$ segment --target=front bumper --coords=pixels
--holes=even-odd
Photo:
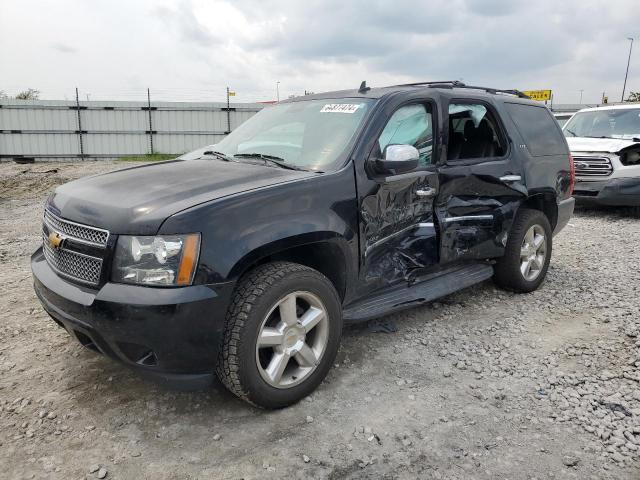
[[[589,203],[601,205],[620,206],[640,206],[640,177],[623,177],[608,180],[598,181],[577,181],[574,192],[574,197],[581,203]]]
[[[134,367],[147,376],[179,388],[200,388],[211,382],[224,326],[225,315],[233,290],[233,282],[213,285],[200,285],[178,288],[157,288],[109,283],[96,290],[77,285],[62,279],[49,267],[40,248],[30,257],[35,291],[44,308],[54,320],[86,347]]]

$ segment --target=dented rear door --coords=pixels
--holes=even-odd
[[[508,233],[519,205],[527,194],[522,163],[515,155],[514,148],[494,105],[481,99],[450,99],[447,120],[447,151],[446,160],[438,167],[439,189],[434,208],[440,231],[440,264],[446,264],[463,260],[485,259],[503,255]],[[487,124],[492,132],[493,144],[488,144]],[[467,104],[470,110],[465,114]]]

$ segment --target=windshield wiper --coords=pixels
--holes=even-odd
[[[205,151],[202,156],[213,156],[222,160],[230,162],[234,162],[237,160],[235,160],[231,157],[221,152],[215,151]]]
[[[573,131],[569,129],[564,129],[575,137],[577,137],[577,134]]]
[[[283,158],[271,155],[260,153],[241,153],[233,156],[239,158],[257,158],[265,161],[265,164],[269,162],[282,168],[292,170],[309,171],[305,169],[294,165],[288,164],[286,162]]]

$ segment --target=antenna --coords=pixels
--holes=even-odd
[[[362,81],[358,91],[360,93],[365,93],[371,89],[371,88],[366,85],[366,80],[364,81]]]

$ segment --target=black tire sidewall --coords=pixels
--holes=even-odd
[[[280,408],[296,402],[310,394],[322,381],[330,369],[338,351],[342,329],[341,305],[337,294],[331,283],[321,274],[310,269],[305,271],[293,272],[280,279],[255,300],[244,326],[242,338],[237,351],[240,381],[251,402],[266,408]],[[312,374],[301,383],[291,388],[281,389],[269,385],[261,376],[256,363],[255,352],[258,333],[266,315],[284,296],[295,291],[307,291],[317,296],[323,304],[328,314],[329,326],[329,335],[326,348],[318,366]]]
[[[527,209],[522,209],[518,213],[512,227],[505,250],[505,255],[497,261],[495,272],[496,283],[506,289],[518,292],[530,292],[536,290],[545,280],[552,254],[553,243],[551,226],[545,214],[539,210]],[[520,253],[523,240],[526,233],[532,226],[537,224],[542,227],[545,233],[546,253],[544,264],[541,273],[533,280],[525,279],[520,269]]]

